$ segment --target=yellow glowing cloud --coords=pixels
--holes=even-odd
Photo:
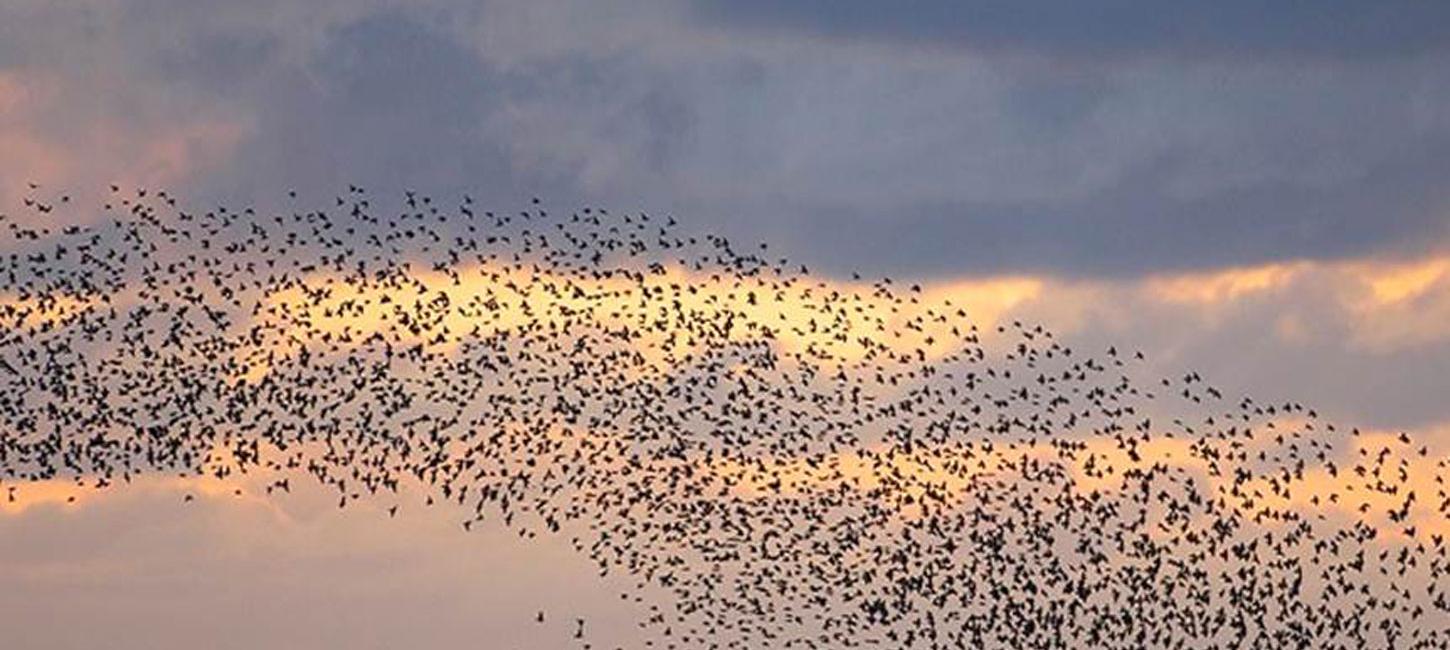
[[[1159,300],[1174,303],[1216,304],[1281,288],[1288,285],[1306,266],[1302,264],[1286,263],[1184,274],[1149,279],[1144,286],[1148,294]]]
[[[985,329],[994,325],[1015,308],[1042,297],[1047,283],[1040,277],[1004,277],[940,283],[928,285],[923,291],[927,302],[960,306],[966,311],[968,321]]]
[[[1409,300],[1424,294],[1443,278],[1450,274],[1450,258],[1432,258],[1427,260],[1395,265],[1362,265],[1358,267],[1363,275],[1364,281],[1370,286],[1375,301],[1381,305]]]
[[[959,351],[971,330],[954,314],[964,308],[970,323],[986,328],[1011,309],[1041,294],[1042,281],[1024,277],[930,285],[920,291],[897,289],[894,298],[861,283],[788,281],[766,276],[743,279],[676,270],[644,275],[642,282],[620,276],[598,278],[566,276],[517,265],[475,264],[440,272],[410,273],[401,286],[344,279],[330,274],[317,274],[270,296],[253,324],[262,324],[266,340],[246,353],[244,379],[255,380],[265,372],[267,354],[295,355],[298,344],[323,342],[345,347],[379,335],[391,343],[429,343],[446,350],[466,339],[535,324],[560,328],[583,323],[637,332],[637,351],[653,363],[699,350],[704,341],[694,341],[675,319],[684,314],[717,322],[725,312],[736,317],[728,338],[737,341],[770,339],[782,352],[823,354],[842,363],[858,362],[870,354],[875,344],[899,353],[920,353],[921,358],[937,358]],[[420,316],[428,318],[426,325],[415,327]],[[867,346],[860,337],[869,337],[876,342]]]
[[[1127,281],[1065,282],[1045,277],[1007,277],[928,283],[919,292],[896,285],[892,298],[866,283],[703,274],[674,269],[642,278],[567,276],[521,265],[471,264],[440,271],[411,272],[397,285],[317,273],[267,297],[258,316],[238,329],[260,325],[262,337],[240,355],[243,379],[255,381],[268,371],[268,354],[293,355],[324,343],[346,348],[374,336],[409,345],[424,342],[445,350],[467,339],[541,323],[546,327],[593,326],[636,329],[637,353],[663,366],[700,346],[674,321],[681,312],[714,321],[724,312],[737,316],[728,338],[739,341],[769,339],[784,353],[816,352],[844,363],[858,362],[874,352],[857,337],[868,336],[898,354],[918,351],[923,359],[937,359],[960,350],[970,324],[983,330],[1020,312],[1109,295],[1122,300],[1122,311],[1145,305],[1195,316],[1250,298],[1290,294],[1299,285],[1323,288],[1305,300],[1330,300],[1324,307],[1341,316],[1361,346],[1395,346],[1450,336],[1450,256],[1399,263],[1360,261],[1332,263],[1291,262]],[[713,463],[710,470],[740,495],[758,497],[840,484],[870,490],[888,480],[902,481],[906,494],[964,492],[971,481],[1015,467],[1029,458],[1046,461],[1061,457],[1049,444],[972,447],[882,456],[849,452],[821,459],[777,459],[767,469],[726,460]],[[1316,463],[1288,482],[1267,474],[1236,487],[1258,507],[1365,518],[1442,533],[1448,522],[1434,510],[1442,498],[1445,456],[1398,449],[1405,487],[1420,496],[1399,522],[1386,515],[1404,504],[1404,496],[1368,488],[1352,462],[1334,471]],[[1213,490],[1229,490],[1229,476],[1207,477],[1209,467],[1189,440],[1159,436],[1128,450],[1111,438],[1088,438],[1067,469],[1080,490],[1121,487],[1123,471],[1162,465],[1195,475]],[[55,482],[26,486],[24,501],[0,505],[0,512],[15,513],[36,503],[71,503],[75,485]],[[1274,315],[1281,337],[1313,336],[1288,298]],[[32,325],[82,309],[86,303],[62,301],[33,309],[18,323]],[[176,167],[189,156],[184,134],[168,148],[161,168]],[[174,487],[224,495],[230,488],[200,479],[184,479]],[[1350,458],[1391,445],[1380,435],[1359,438]],[[220,142],[235,138],[236,131],[201,129],[196,138]],[[410,327],[420,317],[431,317],[427,327]],[[36,305],[10,298],[0,305]]]
[[[20,515],[34,508],[52,506],[67,512],[77,511],[95,503],[114,498],[118,489],[137,489],[175,493],[179,499],[184,495],[191,495],[197,498],[240,500],[252,504],[262,504],[272,509],[274,504],[256,493],[253,482],[219,479],[211,476],[171,477],[153,474],[134,477],[130,483],[114,484],[105,488],[96,488],[93,478],[81,481],[56,479],[10,483],[0,486],[0,515]]]
[[[77,315],[93,305],[92,301],[81,300],[68,296],[46,296],[42,298],[22,298],[18,296],[0,294],[0,325],[17,329],[38,327],[47,323],[54,325],[72,316]]]
[[[1265,329],[1274,331],[1285,341],[1298,342],[1337,331],[1336,324],[1348,330],[1353,346],[1373,351],[1388,351],[1450,338],[1450,255],[1433,255],[1420,259],[1398,262],[1355,260],[1336,262],[1287,262],[1151,278],[1139,283],[1104,283],[1103,290],[1127,291],[1126,297],[1160,307],[1196,309],[1196,318],[1213,317],[1246,300],[1272,295],[1277,297]],[[1049,284],[1043,294],[1045,302],[1064,290],[1059,285]]]
[[[1345,433],[1322,463],[1305,447],[1309,437],[1297,439],[1306,462],[1302,472],[1283,461],[1259,469],[1245,481],[1235,475],[1245,465],[1227,452],[1244,453],[1252,464],[1261,450],[1275,457],[1278,432],[1301,430],[1310,422],[1302,418],[1274,419],[1275,429],[1261,426],[1257,435],[1228,441],[1156,436],[1126,444],[1114,437],[1092,436],[1077,440],[1078,448],[1069,456],[1048,442],[976,442],[889,453],[880,445],[865,452],[850,451],[811,458],[769,458],[750,463],[720,458],[710,463],[711,474],[742,499],[829,493],[844,488],[868,493],[890,483],[894,489],[883,496],[919,498],[929,490],[949,505],[968,495],[972,482],[997,475],[1009,480],[1028,461],[1062,465],[1077,491],[1110,493],[1138,483],[1125,479],[1125,474],[1163,468],[1193,482],[1209,499],[1219,499],[1248,517],[1271,512],[1293,512],[1310,519],[1363,520],[1383,530],[1389,540],[1413,534],[1418,540],[1450,533],[1450,516],[1442,509],[1448,500],[1450,456],[1418,441],[1438,439],[1436,430],[1425,430],[1407,445],[1398,433],[1370,432],[1352,437]],[[907,506],[900,514],[910,518],[920,511]],[[1216,448],[1212,465],[1203,451]]]
[[[1390,350],[1442,340],[1450,336],[1450,255],[1397,264],[1365,262],[1347,264],[1342,267],[1340,276],[1347,289],[1342,293],[1341,302],[1352,328],[1355,345],[1372,350]]]

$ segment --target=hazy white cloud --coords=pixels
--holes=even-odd
[[[42,503],[0,518],[0,622],[6,627],[7,647],[52,649],[193,647],[228,648],[442,647],[473,643],[522,648],[558,648],[572,641],[575,616],[588,618],[592,637],[604,643],[627,636],[640,611],[617,595],[631,585],[603,578],[559,536],[522,541],[514,532],[491,527],[483,533],[465,534],[457,522],[463,515],[446,507],[423,508],[420,494],[404,494],[399,516],[390,519],[381,502],[337,510],[334,498],[305,482],[298,482],[295,495],[233,497],[230,485],[205,493],[184,482],[145,480],[135,485],[98,492],[84,490],[76,504]],[[540,626],[533,618],[543,608],[550,619]],[[182,500],[187,493],[200,495],[193,503]]]

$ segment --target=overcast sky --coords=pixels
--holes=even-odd
[[[1137,341],[1165,371],[1195,368],[1245,392],[1310,401],[1344,422],[1418,432],[1443,450],[1450,442],[1450,6],[1447,2],[1161,2],[1026,0],[1011,3],[929,0],[910,5],[846,0],[782,3],[751,0],[580,2],[117,0],[9,0],[0,5],[0,212],[13,211],[28,180],[90,198],[111,182],[171,188],[190,202],[276,202],[289,188],[323,201],[351,182],[385,193],[471,194],[506,208],[538,195],[553,204],[672,214],[690,227],[760,241],[825,273],[906,276],[940,287],[972,282],[1002,292],[1000,313],[1030,315],[1084,341]],[[503,633],[546,648],[556,644],[528,636],[530,604],[500,594],[567,600],[607,621],[618,597],[567,552],[455,532],[447,516],[418,513],[409,526],[372,515],[217,499],[183,512],[165,484],[97,498],[84,509],[48,503],[0,513],[0,630],[21,630],[22,647],[396,647],[414,636],[442,644]]]

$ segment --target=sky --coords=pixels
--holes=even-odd
[[[911,6],[856,1],[434,1],[12,0],[0,6],[0,212],[15,212],[31,181],[94,204],[109,183],[171,189],[195,204],[277,203],[288,189],[324,201],[352,182],[382,193],[414,189],[439,196],[470,192],[486,203],[511,207],[538,195],[556,206],[591,205],[674,216],[693,228],[758,242],[843,282],[853,273],[909,279],[937,292],[973,296],[984,319],[1033,318],[1084,344],[1132,340],[1165,373],[1194,369],[1244,393],[1309,402],[1334,419],[1378,430],[1408,430],[1444,454],[1450,447],[1450,183],[1450,5],[1437,2],[1160,2],[1152,12],[1127,1],[1029,0],[1011,3],[929,0]],[[221,487],[187,511],[175,499],[180,488],[160,479],[67,503],[61,494],[0,510],[0,629],[19,630],[19,648],[380,647],[503,638],[522,647],[555,647],[528,620],[540,601],[586,615],[628,640],[627,603],[562,543],[521,542],[497,533],[462,535],[448,514],[420,509],[393,521],[363,508],[338,514],[321,494],[280,501],[237,499]]]

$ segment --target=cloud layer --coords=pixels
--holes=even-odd
[[[692,228],[758,241],[844,280],[853,271],[915,278],[939,295],[956,295],[990,317],[1042,320],[1086,347],[1139,340],[1159,371],[1196,368],[1236,391],[1316,403],[1333,417],[1384,430],[1413,429],[1443,455],[1450,432],[1450,406],[1443,401],[1450,358],[1450,102],[1450,11],[1443,3],[1174,3],[1150,11],[1122,2],[918,3],[910,13],[872,3],[640,2],[606,8],[594,2],[333,1],[249,4],[171,0],[16,1],[0,10],[0,212],[34,222],[23,197],[74,195],[66,219],[90,220],[109,183],[173,188],[195,203],[279,202],[287,188],[326,199],[352,182],[397,195],[405,186],[448,196],[467,190],[505,209],[538,194],[559,207],[588,203],[677,215]],[[0,629],[21,630],[17,647],[289,647],[438,645],[480,634],[557,648],[528,622],[534,600],[568,600],[599,622],[614,619],[617,597],[566,551],[457,535],[445,513],[390,522],[378,512],[337,514],[317,504],[268,507],[221,492],[182,510],[179,486],[161,481],[70,506],[61,495],[26,508],[0,508]],[[301,608],[321,612],[322,627],[296,619]]]
[[[241,198],[290,186],[328,191],[348,182],[586,201],[679,214],[737,234],[769,235],[809,261],[839,272],[853,266],[929,275],[1015,271],[1110,275],[1308,259],[1417,254],[1445,243],[1450,201],[1435,171],[1450,164],[1450,56],[1432,4],[1281,8],[1267,14],[1236,5],[1211,14],[1191,6],[1109,21],[1127,7],[1088,17],[1077,4],[1040,2],[998,11],[933,2],[916,13],[877,12],[866,6],[638,3],[609,13],[579,3],[471,4],[313,3],[262,10],[150,0],[146,2],[20,3],[7,6],[0,48],[1,137],[16,154],[4,162],[10,199],[24,178],[64,180],[75,191],[114,180],[185,186],[198,197]],[[1000,47],[921,47],[942,39],[1004,44]]]

